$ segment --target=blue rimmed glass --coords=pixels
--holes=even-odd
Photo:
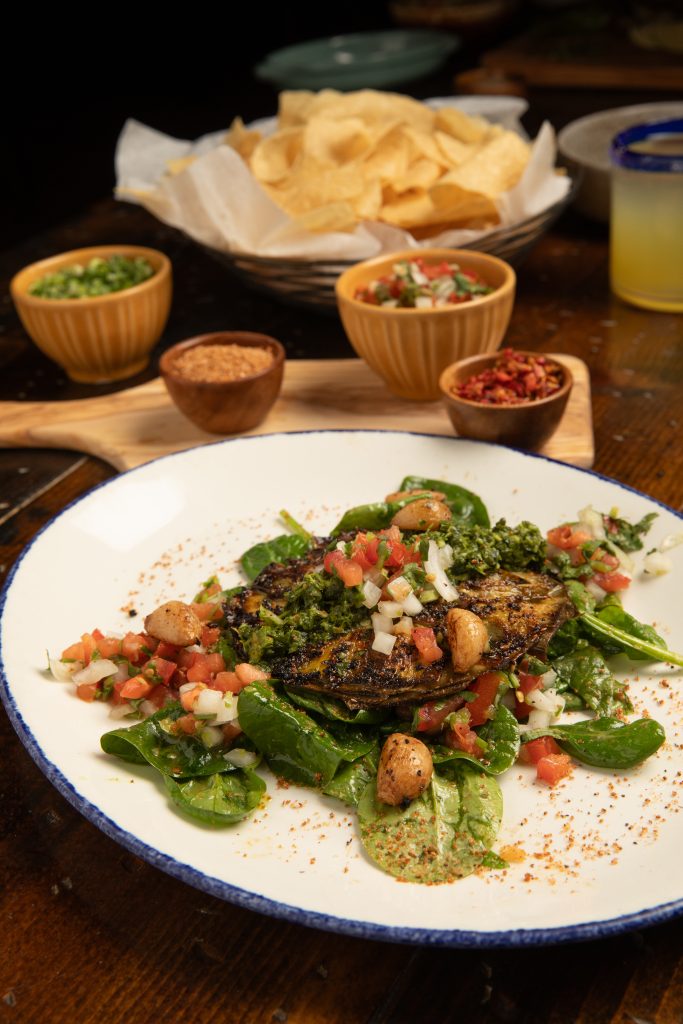
[[[610,265],[611,288],[618,296],[633,304],[656,310],[683,312],[683,118],[634,126],[615,136],[611,146],[612,178]]]

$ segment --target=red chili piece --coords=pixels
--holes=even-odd
[[[548,397],[560,389],[564,380],[561,367],[544,356],[524,355],[510,348],[505,348],[491,368],[471,377],[454,389],[455,396],[483,404],[498,405],[512,405],[526,403]]]

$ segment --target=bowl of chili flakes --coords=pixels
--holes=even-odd
[[[500,443],[531,450],[540,448],[556,430],[563,416],[573,384],[572,374],[564,364],[541,353],[506,348],[499,352],[473,356],[451,364],[441,374],[439,383],[442,399],[456,433],[464,437]]]

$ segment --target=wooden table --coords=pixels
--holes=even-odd
[[[473,1024],[679,1024],[683,1019],[683,920],[583,945],[520,950],[447,950],[383,944],[316,931],[252,914],[189,888],[124,851],[71,808],[42,776],[0,712],[3,771],[0,775],[0,908],[4,954],[0,959],[0,1020],[14,1022],[127,1022],[170,1021],[400,1024],[421,1021]],[[683,456],[680,403],[683,356],[683,318],[631,309],[609,295],[606,233],[568,215],[540,243],[519,271],[519,293],[508,339],[514,346],[575,354],[590,364],[596,447],[596,469],[679,509],[683,503]],[[131,241],[164,249],[174,262],[176,285],[172,319],[157,352],[178,339],[216,328],[247,328],[273,334],[283,341],[290,357],[328,358],[352,355],[336,318],[293,308],[244,290],[206,255],[138,209],[104,201],[73,224],[31,240],[1,257],[0,400],[76,398],[99,394],[99,389],[72,384],[29,343],[15,316],[5,287],[12,272],[36,257],[85,244]],[[2,579],[25,544],[56,511],[116,472],[104,462],[72,452],[21,449],[0,451],[0,572]],[[152,378],[155,366],[125,386]]]

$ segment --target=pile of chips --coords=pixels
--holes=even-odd
[[[380,221],[411,232],[417,238],[431,237],[448,228],[486,229],[500,223],[497,199],[519,181],[531,154],[529,147],[518,134],[451,107],[436,110],[406,96],[369,90],[343,94],[331,89],[320,92],[290,91],[280,94],[277,128],[270,136],[246,128],[238,117],[231,126],[225,141],[240,154],[266,192],[303,229],[315,232],[352,231],[361,221]]]

